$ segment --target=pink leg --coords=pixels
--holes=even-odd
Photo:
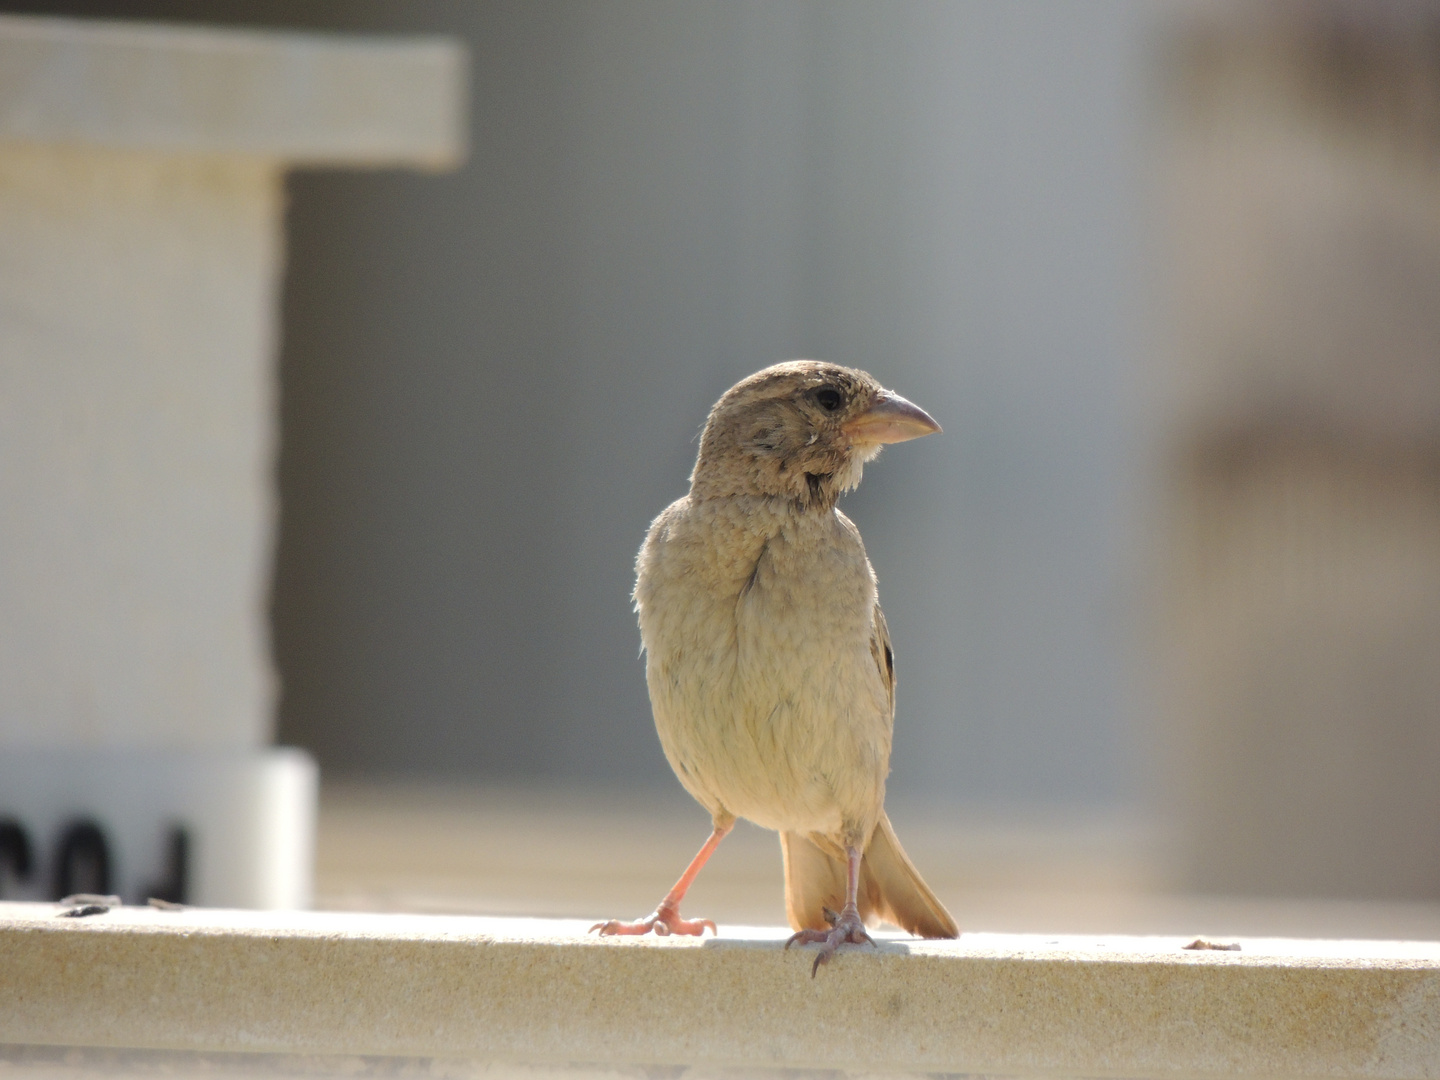
[[[859,873],[862,856],[858,848],[848,847],[847,899],[842,912],[835,917],[829,932],[807,929],[797,932],[786,942],[785,949],[796,943],[802,944],[819,943],[821,947],[812,966],[812,979],[817,974],[819,966],[828,962],[842,944],[875,944],[866,931],[858,912],[858,889]]]
[[[614,920],[598,923],[590,928],[592,932],[598,931],[601,936],[645,934],[652,931],[661,936],[672,934],[699,936],[707,926],[713,934],[718,933],[715,923],[709,919],[687,920],[680,917],[679,906],[690,886],[720,843],[733,827],[733,818],[723,823],[717,819],[711,835],[690,863],[680,878],[649,917],[632,922]]]

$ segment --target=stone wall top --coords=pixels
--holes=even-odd
[[[1018,1076],[1207,1077],[1440,1077],[1440,943],[1238,940],[1239,951],[1195,951],[1179,938],[1093,938],[976,934],[941,943],[878,935],[878,948],[847,950],[811,979],[809,949],[782,950],[787,930],[725,926],[719,938],[597,939],[583,922],[460,917],[122,908],[66,919],[57,905],[0,904],[0,1044],[307,1055],[369,1055],[565,1067],[567,1077],[611,1072],[634,1077],[643,1067],[700,1067],[695,1075],[840,1069],[841,1074],[971,1073]]]
[[[0,142],[82,145],[163,152],[241,154],[303,165],[449,167],[465,153],[466,52],[459,43],[440,37],[391,38],[224,29],[0,15]]]

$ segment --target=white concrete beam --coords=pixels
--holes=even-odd
[[[179,153],[245,154],[300,165],[448,167],[457,164],[466,151],[466,54],[457,42],[439,38],[383,39],[333,35],[280,33],[2,15],[0,19],[0,142],[26,142]]]
[[[579,922],[424,916],[121,909],[88,917],[63,919],[54,905],[0,903],[0,1043],[195,1053],[231,1052],[309,1056],[294,1067],[322,1071],[326,1055],[445,1059],[476,1064],[477,1071],[580,1066],[579,1076],[653,1066],[690,1066],[702,1075],[719,1070],[829,1069],[855,1073],[942,1073],[1139,1077],[1440,1077],[1440,943],[1241,940],[1239,951],[1187,951],[1181,938],[1057,938],[1034,935],[969,935],[951,943],[883,937],[877,949],[846,951],[812,980],[807,950],[782,951],[783,930],[730,927],[720,938],[598,940]]]

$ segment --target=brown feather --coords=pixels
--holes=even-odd
[[[861,896],[874,898],[874,909],[879,918],[898,926],[917,936],[927,938],[956,938],[959,933],[957,925],[943,905],[923,880],[900,844],[887,815],[882,812],[861,864]]]
[[[869,926],[883,920],[923,938],[957,938],[958,925],[922,878],[904,851],[886,814],[882,813],[862,859],[858,904],[862,918]],[[781,832],[787,918],[793,929],[827,929],[826,909],[838,913],[845,903],[846,863],[843,851],[825,838]]]

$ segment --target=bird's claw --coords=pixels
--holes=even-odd
[[[829,962],[842,944],[869,945],[878,947],[866,931],[857,911],[848,909],[837,916],[834,912],[827,909],[824,913],[832,928],[828,931],[805,929],[798,931],[786,941],[784,948],[788,950],[792,944],[817,944],[821,946],[812,965],[812,979],[816,976],[819,967]]]
[[[628,922],[617,920],[602,921],[593,925],[589,932],[605,936],[643,935],[652,932],[661,937],[673,935],[692,936],[702,936],[705,929],[718,936],[716,923],[709,919],[688,920],[681,917],[678,910],[668,910],[662,908],[644,919]]]

